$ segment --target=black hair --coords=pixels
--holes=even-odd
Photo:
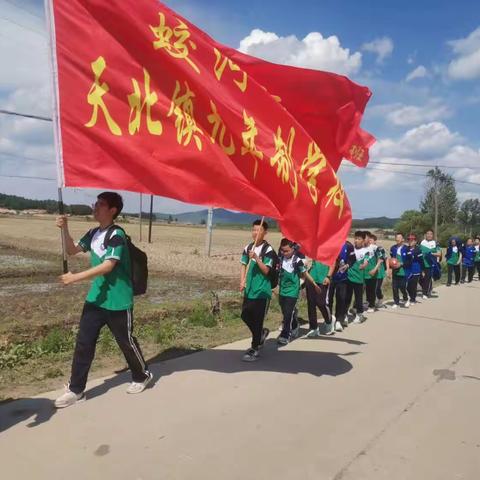
[[[113,217],[115,220],[121,212],[123,208],[123,201],[122,197],[117,192],[106,191],[99,194],[96,198],[104,200],[107,204],[109,208],[116,208],[117,211]]]
[[[288,246],[294,248],[296,243],[286,238],[282,238],[281,242],[280,243],[280,248],[285,247],[283,246]]]
[[[364,231],[359,230],[355,232],[354,235],[355,238],[358,237],[363,239],[364,241],[366,237],[366,232]]]
[[[368,237],[372,238],[373,234],[369,231],[365,231],[364,234],[365,232],[366,237]]]
[[[268,229],[268,224],[264,219],[262,223],[262,220],[260,219],[256,219],[258,220],[253,221],[252,226],[256,226],[259,225],[263,226],[264,230],[267,231]]]
[[[397,232],[396,231],[395,236],[400,235],[403,237],[404,237],[404,234],[401,232]]]
[[[434,234],[434,231],[431,229],[427,229],[425,233],[427,233],[432,232],[430,233]]]
[[[377,236],[375,234],[371,234],[369,235],[370,237],[371,238],[375,241],[377,241]]]

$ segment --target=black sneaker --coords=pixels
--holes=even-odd
[[[258,350],[256,350],[252,348],[251,348],[243,355],[242,360],[242,361],[249,362],[253,362],[258,360],[259,356]]]
[[[259,346],[259,348],[263,347],[266,340],[270,332],[268,328],[263,328],[262,333],[261,340]]]

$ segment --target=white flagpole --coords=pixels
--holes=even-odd
[[[54,135],[54,141],[57,171],[58,193],[59,211],[60,215],[65,214],[64,210],[62,190],[65,184],[63,163],[59,108],[58,70],[57,68],[56,47],[55,26],[54,19],[53,0],[44,0],[45,15],[49,46],[51,77],[51,84],[52,106],[53,110],[52,115]],[[66,240],[65,231],[62,227],[61,232],[62,247],[63,267],[63,273],[68,273],[68,266],[66,248]]]

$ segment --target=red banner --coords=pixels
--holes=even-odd
[[[291,82],[272,92],[248,70],[247,66],[230,56],[231,50],[218,44],[183,18],[155,0],[53,0],[52,5],[58,98],[60,160],[64,186],[119,189],[165,196],[191,203],[208,205],[264,215],[278,219],[284,235],[300,243],[308,255],[329,264],[333,262],[350,229],[351,212],[348,200],[321,143],[322,135],[308,135],[313,123],[304,128],[298,120],[312,108],[310,97],[295,94],[299,89],[292,77],[301,70],[262,63],[264,74],[269,68],[286,69],[284,74],[274,74],[279,86],[289,74]],[[342,116],[329,131],[327,149],[334,143],[337,154],[354,140],[364,106],[349,96],[353,112],[345,121],[351,125],[339,133]],[[298,102],[296,114],[292,114],[282,102]],[[312,92],[323,87],[312,82]],[[317,74],[328,75],[321,72],[305,71],[309,75]],[[331,95],[336,95],[331,83]]]

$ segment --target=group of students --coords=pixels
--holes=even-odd
[[[320,336],[317,313],[317,309],[321,311],[325,324],[325,335],[332,335],[336,332],[342,332],[350,323],[359,324],[367,320],[363,312],[372,313],[384,307],[382,286],[386,276],[391,277],[393,300],[392,308],[409,307],[417,302],[417,292],[420,285],[423,299],[427,299],[431,296],[434,280],[439,278],[441,270],[442,250],[434,239],[434,231],[428,230],[420,244],[415,234],[409,234],[406,243],[403,234],[397,233],[388,257],[386,250],[377,243],[377,237],[369,231],[355,231],[353,244],[348,241],[343,245],[334,265],[328,266],[314,259],[308,267],[298,245],[285,237],[281,241],[278,256],[265,239],[269,226],[264,220],[253,221],[252,235],[253,242],[245,247],[241,259],[240,289],[244,294],[241,317],[252,333],[252,345],[243,356],[244,361],[256,361],[259,357],[259,352],[270,332],[263,326],[272,296],[272,289],[278,281],[279,301],[283,318],[280,334],[277,339],[278,345],[286,345],[300,333],[297,315],[297,304],[303,283],[306,291],[309,325],[308,338]],[[463,246],[458,238],[451,238],[446,254],[448,270],[447,286],[451,285],[453,273],[456,283],[473,280],[475,268],[480,278],[480,236],[475,239],[469,238]],[[366,309],[363,303],[366,296]]]
[[[391,250],[389,263],[385,250],[377,244],[377,238],[369,232],[359,231],[355,233],[354,243],[345,242],[334,265],[328,266],[314,260],[308,268],[298,245],[287,239],[282,239],[278,255],[265,239],[269,225],[261,219],[253,223],[252,234],[253,242],[246,247],[242,256],[240,288],[244,295],[241,317],[252,333],[251,347],[243,356],[244,361],[256,361],[269,333],[264,323],[272,295],[272,288],[279,285],[279,300],[283,316],[281,331],[277,340],[280,345],[285,345],[299,334],[297,304],[301,289],[301,281],[305,284],[308,304],[309,330],[306,337],[319,337],[317,308],[325,320],[327,336],[343,330],[349,323],[349,312],[353,323],[361,323],[365,320],[363,298],[365,291],[368,304],[367,312],[372,312],[383,304],[382,282],[387,274],[391,274],[395,308],[400,304],[400,292],[403,296],[405,308],[416,301],[417,285],[421,280],[424,298],[430,296],[435,267],[441,258],[441,251],[434,240],[432,231],[426,232],[426,238],[419,246],[414,235],[409,235],[407,246],[401,234],[396,235],[396,243]],[[72,362],[71,375],[64,393],[54,402],[57,408],[69,407],[85,399],[86,384],[100,332],[105,325],[110,329],[128,364],[133,379],[125,391],[130,394],[140,394],[154,379],[144,358],[137,340],[133,335],[133,298],[135,293],[132,278],[132,247],[123,229],[114,223],[123,208],[123,198],[115,192],[104,192],[98,195],[93,211],[98,227],[91,229],[76,244],[69,233],[67,217],[62,216],[57,219],[57,226],[63,230],[66,251],[69,255],[90,252],[91,268],[76,273],[68,272],[60,276],[60,282],[65,285],[92,279],[82,313]],[[464,246],[457,237],[452,239],[447,250],[448,278],[447,285],[451,285],[453,273],[457,284],[461,281],[472,281],[475,267],[480,275],[480,237],[468,239]],[[354,309],[348,310],[353,298]],[[331,310],[335,303],[335,315]],[[460,281],[460,264],[462,272]]]

